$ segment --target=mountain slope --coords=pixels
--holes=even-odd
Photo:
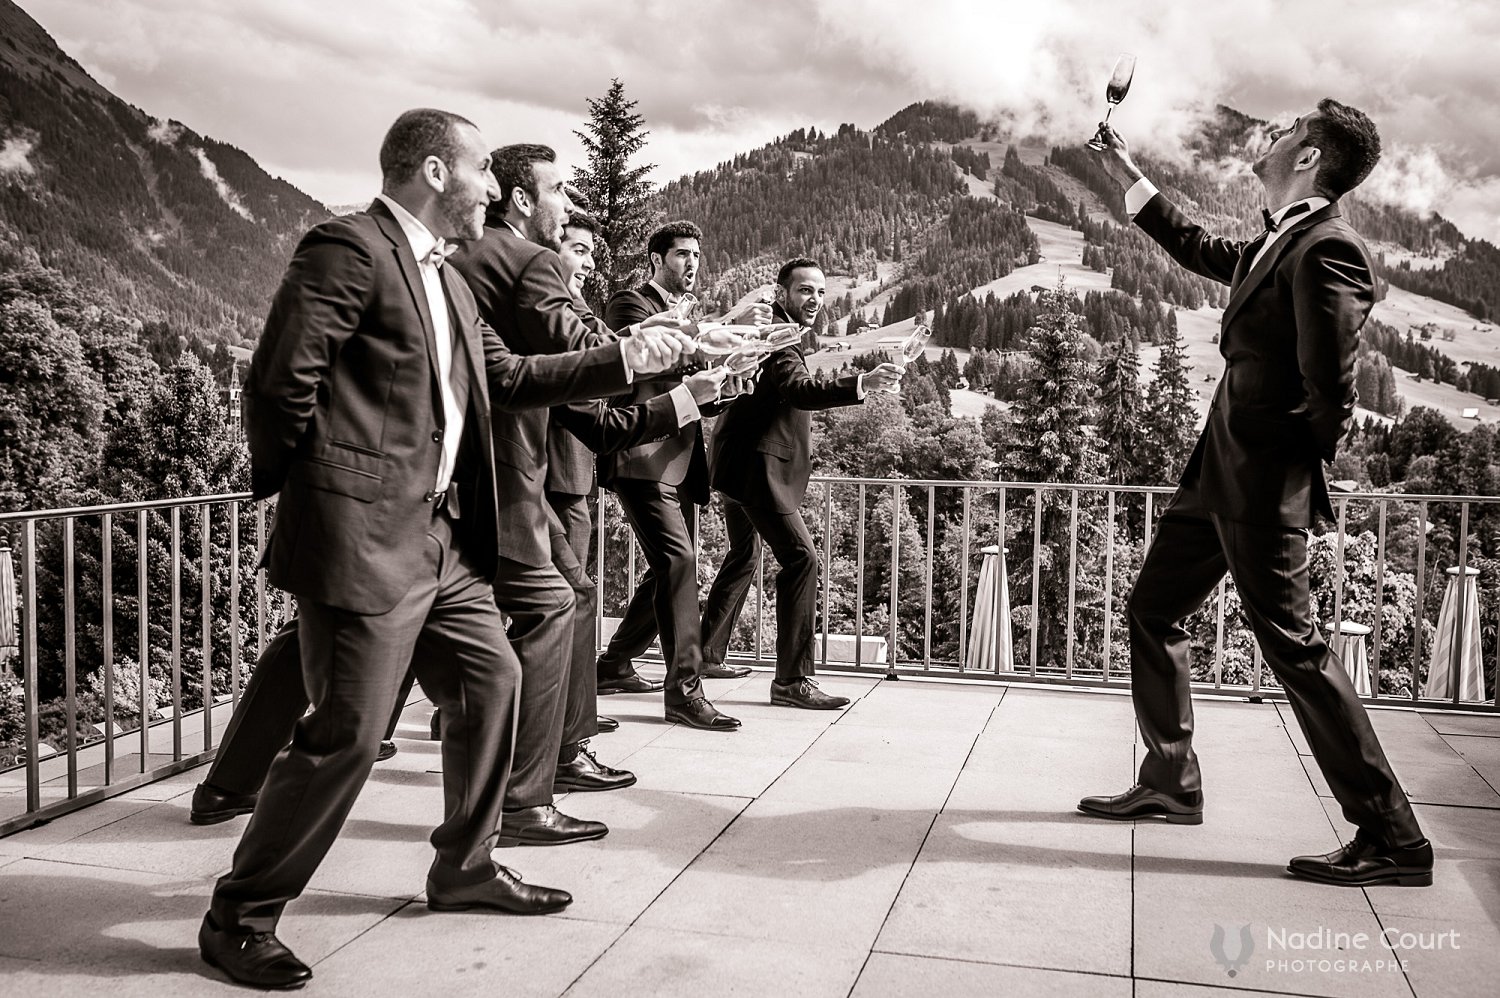
[[[201,135],[178,123],[158,121],[110,93],[59,48],[47,32],[10,0],[0,0],[0,252],[17,261],[34,258],[103,291],[125,312],[205,339],[234,343],[253,336],[294,242],[308,225],[329,215],[323,206],[284,181],[267,175],[245,152]]]

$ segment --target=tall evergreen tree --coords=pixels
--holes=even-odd
[[[644,148],[649,132],[643,129],[644,117],[634,111],[638,102],[626,99],[622,82],[615,78],[603,98],[587,100],[590,116],[582,131],[575,131],[586,152],[588,166],[574,168],[574,181],[587,200],[589,210],[599,221],[596,270],[584,292],[591,305],[602,315],[604,300],[615,290],[629,283],[644,252],[645,239],[657,217],[655,185],[647,179],[655,164],[632,166],[629,161]]]
[[[1164,336],[1160,354],[1154,366],[1154,378],[1146,393],[1146,413],[1144,443],[1146,483],[1151,484],[1170,484],[1177,480],[1195,444],[1197,415],[1184,361],[1184,343],[1180,335],[1174,330]]]
[[[1101,360],[1098,372],[1099,394],[1099,428],[1105,455],[1105,479],[1113,484],[1130,485],[1142,484],[1142,422],[1144,406],[1139,384],[1139,358],[1135,345],[1129,337],[1124,337],[1106,351]]]

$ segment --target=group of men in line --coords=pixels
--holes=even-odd
[[[566,891],[529,884],[491,857],[492,846],[553,845],[603,837],[606,826],[559,813],[553,794],[629,787],[635,776],[597,761],[589,740],[613,724],[596,714],[597,694],[663,692],[666,721],[717,733],[740,727],[705,696],[703,679],[743,676],[725,657],[762,540],[778,560],[776,667],[770,702],[809,710],[844,707],[812,680],[817,556],[799,510],[810,475],[810,410],[857,403],[870,391],[900,384],[896,365],[826,382],[810,376],[799,343],[768,353],[752,381],[732,384],[723,365],[683,376],[701,331],[673,307],[696,281],[702,233],[687,221],[665,225],[648,240],[649,281],[610,297],[602,322],[581,301],[595,236],[547,147],[515,144],[489,153],[475,125],[449,113],[424,108],[401,115],[381,145],[382,193],[368,210],[317,225],[301,241],[273,304],[243,388],[255,496],[281,495],[264,561],[271,582],[298,597],[298,615],[267,647],[192,808],[202,824],[252,812],[229,873],[219,880],[198,937],[203,958],[238,982],[268,988],[300,987],[312,974],[274,935],[284,905],[303,891],[389,741],[414,677],[435,706],[445,805],[425,892],[429,909],[549,913],[572,902]],[[1228,573],[1234,577],[1253,630],[1356,837],[1335,852],[1292,858],[1290,874],[1339,886],[1430,885],[1434,855],[1343,668],[1310,614],[1307,527],[1331,511],[1324,474],[1353,412],[1354,345],[1376,297],[1371,258],[1337,205],[1372,169],[1381,152],[1375,127],[1361,112],[1328,99],[1274,138],[1255,166],[1269,204],[1264,235],[1243,243],[1208,237],[1140,174],[1123,139],[1104,125],[1101,165],[1121,183],[1130,217],[1185,267],[1231,287],[1219,344],[1227,365],[1201,438],[1159,523],[1128,602],[1134,703],[1145,750],[1135,787],[1078,803],[1091,818],[1201,824],[1204,807],[1193,729],[1186,618]],[[596,478],[616,494],[649,565],[607,647],[595,663],[594,585],[586,570]],[[773,303],[751,303],[727,318],[739,323],[815,323],[826,288],[818,263],[797,257],[779,269]],[[699,614],[694,534],[710,488],[721,494],[730,548]],[[633,664],[655,638],[667,663],[665,684],[640,676]],[[719,417],[706,449],[700,420]]]
[[[427,905],[436,910],[491,908],[524,915],[558,910],[572,901],[565,892],[526,884],[489,858],[490,846],[557,845],[603,838],[608,827],[559,812],[553,794],[627,788],[636,776],[600,762],[589,742],[619,722],[597,715],[597,694],[663,693],[665,720],[705,731],[732,732],[741,725],[706,697],[702,680],[749,675],[725,662],[729,636],[744,602],[762,537],[778,557],[778,658],[771,703],[822,711],[846,706],[812,679],[817,554],[798,510],[810,477],[810,410],[858,403],[867,392],[899,384],[901,369],[891,364],[827,382],[811,377],[799,343],[771,352],[753,378],[697,363],[697,326],[675,308],[697,279],[703,233],[689,221],[669,222],[647,241],[648,281],[613,294],[600,321],[581,296],[594,264],[596,226],[546,145],[518,144],[485,153],[476,127],[458,116],[424,108],[401,116],[382,143],[383,191],[369,210],[320,224],[301,241],[276,298],[245,382],[245,413],[256,496],[281,495],[265,561],[272,582],[298,596],[298,614],[267,643],[192,806],[191,821],[207,825],[254,812],[229,873],[219,883],[199,936],[203,957],[243,984],[295,988],[311,974],[273,935],[282,906],[300,893],[333,840],[373,762],[395,755],[394,732],[415,678],[435,705],[430,734],[441,742],[447,819],[435,833]],[[616,493],[648,563],[610,644],[596,662],[595,585],[587,570],[598,482]],[[735,325],[815,324],[827,286],[817,261],[797,257],[779,269],[773,302],[752,302],[724,318]],[[695,538],[697,506],[708,503],[710,485],[723,494],[731,548],[700,616]],[[633,663],[658,638],[668,668],[665,683],[643,678]],[[710,463],[700,420],[719,416]]]

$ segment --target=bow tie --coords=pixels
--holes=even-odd
[[[439,237],[436,243],[428,254],[424,257],[422,262],[430,264],[439,270],[449,257],[455,253],[459,247],[457,243],[450,243]]]
[[[1275,219],[1270,211],[1263,207],[1262,212],[1266,233],[1276,233],[1280,226],[1293,218],[1311,211],[1311,206],[1305,202],[1300,202],[1287,209],[1279,224]]]

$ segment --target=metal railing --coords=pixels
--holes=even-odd
[[[16,555],[18,674],[0,690],[0,788],[0,836],[209,761],[252,663],[292,608],[285,595],[269,590],[254,561],[267,536],[269,505],[239,494],[0,514],[0,537]],[[818,478],[803,509],[823,565],[818,591],[818,666],[824,671],[1129,688],[1124,599],[1170,489],[985,482]],[[1370,628],[1369,703],[1495,711],[1461,692],[1461,678],[1480,653],[1481,700],[1494,698],[1493,668],[1500,663],[1500,577],[1475,580],[1483,601],[1457,600],[1449,620],[1435,620],[1433,583],[1446,563],[1462,587],[1473,562],[1499,577],[1500,497],[1362,494],[1336,496],[1337,523],[1312,540],[1318,624],[1336,636],[1347,620]],[[1198,647],[1195,689],[1256,698],[1279,694],[1234,608],[1233,584],[1226,581],[1189,625]],[[599,619],[629,596],[639,559],[616,502],[607,496],[596,525]],[[733,650],[735,660],[766,665],[775,657],[772,570],[763,556]],[[985,547],[993,545],[1005,584],[991,587],[990,628],[973,633]],[[724,552],[716,505],[704,511],[699,577],[707,583]],[[1432,672],[1447,669],[1451,694],[1435,700],[1421,692]],[[975,640],[996,642],[989,668],[969,668]],[[1451,630],[1446,661],[1429,662],[1440,625]],[[833,654],[839,634],[854,640],[847,656]],[[884,662],[865,650],[884,642]]]

